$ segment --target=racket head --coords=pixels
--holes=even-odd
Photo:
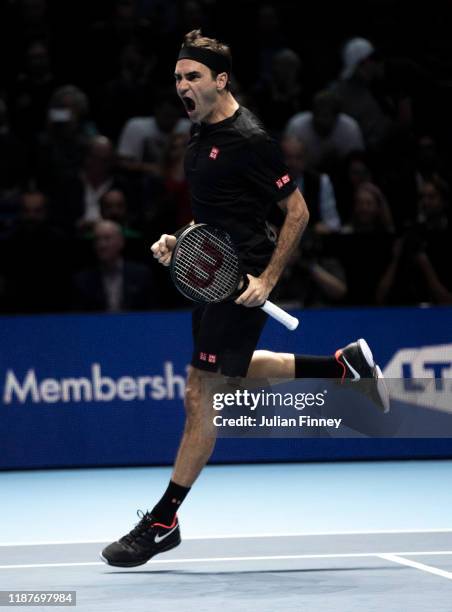
[[[173,282],[176,287],[184,296],[193,301],[204,303],[214,303],[226,301],[236,294],[242,278],[239,258],[231,238],[228,233],[221,229],[207,224],[200,223],[188,227],[180,236],[173,251],[170,267],[170,271]]]

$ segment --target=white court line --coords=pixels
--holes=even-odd
[[[380,558],[417,569],[426,572],[433,574],[452,580],[452,572],[448,572],[440,569],[436,567],[417,562],[413,560],[405,558],[396,554],[382,554],[377,556],[381,557]]]
[[[384,558],[388,555],[388,560],[404,555],[424,555],[447,554],[452,555],[452,551],[422,551],[418,552],[408,552],[386,553],[382,552],[360,553],[307,554],[303,555],[279,555],[257,556],[226,557],[196,558],[165,559],[153,561],[150,567],[160,564],[197,563],[224,562],[249,561],[284,560],[319,559],[366,558],[379,557]],[[60,567],[97,566],[107,565],[102,562],[74,562],[72,563],[52,563],[30,564],[4,565],[0,565],[0,569],[20,569]]]
[[[332,532],[328,531],[324,532],[274,533],[238,534],[191,536],[183,537],[184,541],[198,540],[235,539],[268,538],[297,537],[322,536],[337,536],[360,535],[409,534],[452,533],[452,528],[437,528],[433,529],[415,529],[393,530],[375,530],[367,531],[363,530]],[[113,541],[116,536],[113,536],[99,540],[46,541],[22,542],[10,542],[0,543],[0,547],[29,546],[92,544],[100,544]]]

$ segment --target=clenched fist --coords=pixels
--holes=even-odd
[[[157,241],[151,246],[151,250],[153,253],[153,257],[157,259],[161,264],[165,266],[169,266],[171,261],[172,253],[174,249],[177,239],[174,235],[163,234],[158,241]]]

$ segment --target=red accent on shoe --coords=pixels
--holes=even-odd
[[[342,349],[338,349],[335,353],[335,358],[338,364],[342,367],[343,371],[341,379],[341,383],[343,383],[345,379],[346,373],[346,369],[345,364],[340,361],[339,362],[339,358],[342,354]]]
[[[166,525],[159,523],[152,523],[151,526],[157,526],[162,527],[168,529],[170,529],[176,526],[177,522],[177,515],[175,515],[173,521],[171,525]]]

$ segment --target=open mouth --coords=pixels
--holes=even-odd
[[[183,102],[187,111],[187,112],[191,112],[195,110],[196,106],[195,102],[191,98],[184,96],[182,99]]]

